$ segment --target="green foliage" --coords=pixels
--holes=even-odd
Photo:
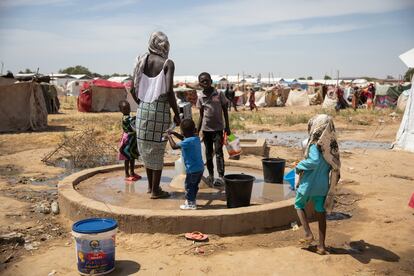
[[[410,82],[411,81],[414,74],[414,68],[409,68],[406,72],[404,76],[404,81]]]
[[[285,123],[290,126],[298,124],[308,123],[309,120],[312,115],[300,114],[298,115],[289,115],[285,116]]]
[[[305,78],[304,77],[300,77],[300,78],[297,79],[299,80],[305,80]]]
[[[68,67],[64,69],[59,70],[59,73],[70,74],[85,74],[90,76],[94,76],[95,73],[92,73],[89,69],[85,67],[80,65],[77,65],[73,67]]]
[[[313,77],[312,76],[308,76],[307,79],[308,80],[313,80]]]
[[[24,71],[20,71],[17,73],[21,74],[26,73],[27,74],[32,73],[36,73],[30,69],[26,68]]]
[[[329,75],[325,75],[324,78],[324,80],[331,80],[332,79]]]

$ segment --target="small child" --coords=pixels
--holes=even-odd
[[[306,205],[309,201],[313,201],[319,228],[319,243],[317,247],[317,253],[322,255],[327,253],[325,244],[326,228],[326,212],[325,207],[327,200],[328,192],[333,191],[340,177],[340,161],[338,145],[336,138],[335,129],[333,122],[330,116],[323,114],[315,116],[309,120],[308,127],[309,137],[305,153],[305,159],[298,163],[296,167],[296,172],[301,176],[296,191],[295,207],[297,211],[299,219],[305,230],[305,238],[300,241],[309,244],[314,241],[314,237],[309,225],[305,212]]]
[[[186,200],[184,204],[180,206],[180,209],[185,210],[196,210],[196,197],[198,190],[198,186],[201,180],[204,170],[204,166],[202,158],[200,138],[195,134],[196,130],[194,121],[190,119],[185,119],[180,123],[181,135],[173,131],[169,131],[167,136],[170,144],[173,149],[181,149],[186,170],[185,189],[185,196]],[[177,143],[176,144],[171,135],[175,136],[182,141]]]
[[[122,125],[123,133],[120,142],[119,156],[119,160],[124,160],[125,174],[125,181],[138,181],[142,177],[134,172],[135,163],[135,159],[138,159],[139,155],[137,145],[137,141],[135,128],[135,116],[130,116],[130,104],[124,100],[119,102],[119,108],[123,115],[122,120]]]

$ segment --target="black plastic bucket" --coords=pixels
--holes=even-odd
[[[255,181],[255,177],[249,175],[243,174],[230,174],[224,176],[225,184],[225,189],[227,201],[227,208],[233,208],[249,206],[251,197],[253,182]]]
[[[266,159],[262,159],[263,173],[264,177],[264,181],[267,183],[279,183],[283,184],[283,180],[285,167],[286,160],[285,159],[277,158],[264,158]]]

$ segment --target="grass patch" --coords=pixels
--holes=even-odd
[[[300,115],[288,115],[284,117],[284,123],[290,126],[298,124],[304,124],[308,123],[309,119],[314,115],[298,114]]]

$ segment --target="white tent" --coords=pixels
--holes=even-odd
[[[414,98],[413,100],[414,94],[414,75],[411,82],[412,84],[411,89],[410,89],[406,106],[401,124],[396,136],[396,140],[394,144],[395,148],[404,150],[414,152]],[[406,65],[410,67],[414,67],[414,48],[409,51],[401,55],[400,54],[400,58]]]

